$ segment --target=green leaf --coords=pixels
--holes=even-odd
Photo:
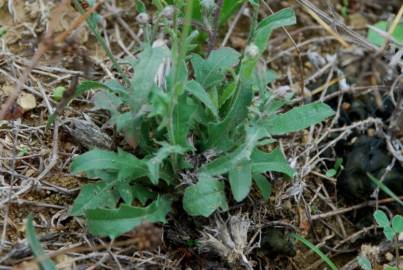
[[[233,49],[228,47],[224,47],[217,50],[212,51],[210,55],[206,61],[198,55],[194,55],[191,60],[195,75],[196,79],[205,89],[209,89],[209,88],[218,84],[225,79],[225,71],[229,69],[238,63],[240,57],[240,53]]]
[[[174,139],[174,143],[183,147],[188,147],[189,145],[187,140],[187,136],[191,128],[192,123],[194,116],[196,112],[196,107],[188,103],[186,97],[182,96],[178,101],[178,103],[175,107],[173,115],[173,125]]]
[[[374,30],[370,28],[368,32],[368,36],[367,37],[369,42],[379,47],[384,46],[385,42],[385,38]],[[402,43],[403,43],[403,23],[399,23],[395,29],[392,34],[392,36],[397,42]],[[386,21],[380,21],[374,25],[372,26],[374,27],[385,32],[388,32],[388,22]]]
[[[384,184],[375,177],[369,173],[367,173],[367,174],[371,181],[373,181],[380,189],[397,202],[402,206],[403,206],[403,201],[391,190]]]
[[[216,148],[220,150],[225,150],[230,145],[231,141],[229,137],[231,132],[242,123],[244,123],[244,121],[247,117],[248,113],[248,108],[252,101],[253,94],[251,85],[248,82],[244,83],[242,81],[234,97],[234,101],[228,113],[225,117],[224,120],[218,123],[210,124],[208,127],[209,137],[208,148]]]
[[[246,161],[240,163],[233,168],[229,171],[229,179],[231,190],[235,200],[239,202],[246,198],[250,191],[251,186],[252,182],[251,165],[251,161]]]
[[[294,10],[291,8],[286,8],[277,12],[262,20],[258,25],[255,31],[253,43],[259,48],[259,52],[262,53],[266,49],[268,40],[270,38],[272,31],[280,27],[292,25],[296,23],[296,18]]]
[[[107,91],[98,91],[94,96],[92,99],[93,104],[94,102],[95,108],[93,109],[103,109],[109,111],[112,115],[112,116],[117,114],[119,106],[122,104],[122,100],[119,97],[112,93]]]
[[[5,35],[7,32],[6,28],[2,26],[0,26],[0,38],[4,36],[2,35]]]
[[[25,224],[26,228],[26,233],[27,241],[35,257],[41,268],[41,269],[46,270],[56,270],[56,266],[50,258],[45,252],[36,236],[35,230],[33,225],[32,214],[30,214],[27,219]]]
[[[124,204],[118,209],[98,209],[88,210],[86,213],[89,231],[94,235],[99,236],[108,236],[113,239],[122,234],[129,231],[144,222],[148,222],[152,223],[157,222],[166,222],[166,216],[171,209],[171,201],[165,197],[161,197],[145,208],[139,207],[134,207],[130,205]]]
[[[390,227],[390,224],[389,219],[385,213],[381,210],[376,210],[373,215],[375,219],[379,226],[384,227]]]
[[[211,99],[209,95],[201,85],[197,82],[192,80],[192,81],[187,82],[185,86],[185,89],[196,98],[206,106],[217,119],[218,117],[218,112],[217,108]]]
[[[128,99],[128,91],[119,81],[115,80],[107,80],[109,81],[105,81],[104,85],[109,88],[108,89],[108,90],[122,98],[125,101],[129,100]]]
[[[139,56],[138,61],[134,68],[135,73],[131,81],[131,84],[134,88],[129,97],[129,104],[131,109],[135,114],[139,115],[143,114],[142,107],[148,103],[148,97],[153,87],[154,83],[155,77],[161,65],[166,58],[169,57],[169,51],[162,47],[157,47],[153,48],[147,47]]]
[[[127,181],[117,181],[116,184],[116,189],[120,196],[126,204],[130,204],[133,202],[134,196],[133,198],[133,193],[131,189],[130,183]],[[98,208],[102,207],[103,206],[99,206]]]
[[[133,196],[134,199],[138,199],[141,203],[144,206],[147,202],[150,198],[151,199],[155,198],[155,193],[146,187],[138,183],[134,183],[131,187],[132,192]]]
[[[254,174],[253,177],[253,179],[257,186],[263,198],[267,201],[269,198],[271,194],[272,188],[271,184],[266,178],[266,177],[260,174]]]
[[[390,227],[384,227],[383,230],[384,234],[387,239],[387,240],[391,241],[395,235],[395,234],[394,230]]]
[[[239,62],[239,59],[241,55],[239,52],[231,48],[227,47],[222,47],[220,48],[212,51],[209,56],[207,60],[208,64],[214,69],[209,71],[209,74],[216,72],[214,71],[223,70],[227,70],[231,68]]]
[[[403,232],[403,217],[401,215],[397,215],[395,216],[394,216],[391,223],[392,223],[392,227],[395,232],[395,233],[399,233]]]
[[[75,200],[71,209],[70,210],[70,216],[79,216],[84,214],[86,210],[93,209],[101,207],[114,207],[117,202],[117,197],[111,189],[115,182],[109,183],[100,182],[93,184],[87,184],[81,187],[80,192],[78,196]]]
[[[221,9],[220,17],[219,20],[219,24],[222,25],[237,11],[246,0],[224,0],[223,5]]]
[[[139,14],[140,13],[146,12],[146,8],[144,4],[141,0],[135,0],[136,10]]]
[[[291,110],[283,114],[275,115],[271,117],[265,121],[264,125],[268,132],[272,135],[279,135],[297,131],[307,128],[313,125],[321,122],[335,113],[327,104],[321,103],[313,103],[310,104],[291,109]]]
[[[98,170],[119,170],[119,163],[115,161],[118,159],[116,153],[111,151],[98,149],[94,149],[87,152],[75,158],[74,159],[71,165],[71,171],[73,174],[77,174],[81,172],[91,171]]]
[[[358,256],[357,259],[357,261],[360,266],[363,270],[372,270],[372,266],[371,263],[367,257],[363,256]]]
[[[162,146],[156,153],[152,158],[147,161],[147,165],[149,173],[149,177],[152,183],[156,185],[158,182],[160,175],[160,167],[163,161],[172,154],[180,154],[184,153],[185,149],[182,147],[178,145],[169,145],[168,143],[162,142],[161,145]]]
[[[105,170],[109,171],[118,172],[118,180],[126,179],[130,178],[130,181],[147,175],[148,170],[146,164],[143,160],[138,159],[133,155],[124,151],[120,150],[116,153],[111,151],[95,149],[85,153],[74,159],[71,165],[71,172],[74,174],[91,172],[99,170],[105,171]]]
[[[302,243],[318,255],[332,270],[338,270],[338,269],[335,264],[331,261],[329,257],[325,254],[316,246],[312,243],[301,236],[297,234],[293,233],[295,234],[292,234],[294,238]]]
[[[260,1],[258,0],[249,0],[249,3],[257,7],[259,7],[260,3]]]
[[[52,95],[52,99],[54,99],[56,101],[60,101],[63,97],[63,95],[66,89],[64,86],[59,86],[55,88],[54,89]]]
[[[277,148],[272,151],[273,152],[267,153],[257,149],[254,150],[251,156],[252,162],[252,170],[254,174],[258,174],[271,171],[276,172],[284,173],[290,177],[294,176],[295,172],[289,165],[283,154],[280,149],[281,148]]]
[[[264,129],[257,126],[252,126],[246,129],[247,135],[245,139],[245,143],[239,146],[234,150],[225,155],[223,155],[210,162],[206,164],[200,168],[200,173],[207,174],[212,176],[219,175],[223,174],[229,171],[242,162],[250,159],[253,150],[258,142],[265,134]]]
[[[185,210],[189,215],[194,216],[202,216],[207,217],[213,213],[217,208],[221,208],[223,211],[228,209],[225,193],[225,186],[223,182],[216,180],[204,175],[200,175],[198,183],[187,188],[186,189],[183,198],[183,206]]]
[[[325,175],[328,177],[334,177],[337,173],[338,172],[334,169],[329,169],[326,173]]]
[[[90,90],[102,89],[111,91],[111,89],[106,85],[100,82],[87,80],[82,82],[77,86],[77,87],[74,93],[73,98],[75,98]]]
[[[225,87],[223,92],[221,96],[220,97],[220,107],[224,105],[236,92],[237,88],[237,84],[235,82],[231,82]]]

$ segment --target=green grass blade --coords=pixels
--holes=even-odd
[[[294,238],[302,243],[309,248],[319,256],[332,270],[338,270],[338,269],[335,264],[331,261],[329,257],[324,254],[321,250],[312,243],[301,236],[297,234],[293,234],[293,236]]]
[[[403,201],[392,191],[384,184],[371,174],[369,173],[367,173],[367,174],[371,181],[372,181],[383,191],[388,195],[402,206],[403,206]]]
[[[53,262],[45,252],[41,246],[40,241],[37,239],[33,224],[32,218],[32,214],[30,214],[27,219],[26,224],[26,235],[28,243],[32,251],[41,267],[41,269],[46,270],[56,270],[56,266]]]
[[[90,30],[95,36],[97,41],[105,52],[110,60],[111,60],[113,67],[117,70],[119,74],[123,79],[127,85],[128,86],[130,86],[130,81],[128,77],[119,64],[100,33],[97,28],[96,23],[90,15],[86,20],[88,26]],[[85,12],[78,0],[73,0],[75,6],[81,14],[84,14]]]

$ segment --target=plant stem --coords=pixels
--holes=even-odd
[[[189,33],[191,26],[192,13],[193,5],[193,0],[188,2],[185,12],[185,18],[181,35],[179,42],[177,36],[174,37],[173,46],[173,79],[171,91],[171,96],[168,111],[169,115],[167,129],[168,127],[168,134],[171,144],[176,145],[177,141],[174,132],[174,123],[173,123],[175,108],[177,104],[178,100],[178,94],[183,86],[183,82],[178,82],[178,73],[181,65],[184,61],[186,55],[187,49],[186,39]],[[174,171],[176,171],[177,163],[177,155],[173,154],[171,157],[172,164]],[[177,11],[175,11],[174,20],[174,29],[178,28],[177,27]]]
[[[395,234],[394,238],[393,241],[394,239],[395,250],[396,264],[396,268],[399,269],[400,269],[400,260],[399,249],[399,245],[398,234]]]
[[[207,54],[210,54],[214,47],[217,39],[219,25],[219,21],[222,7],[223,3],[223,0],[217,0],[217,1],[214,13],[212,29],[211,30],[209,33],[208,47]]]
[[[100,33],[97,28],[96,23],[93,19],[92,16],[91,16],[86,19],[87,24],[91,31],[95,36],[97,41],[105,52],[110,60],[111,60],[113,67],[117,70],[119,74],[123,79],[128,87],[131,86],[130,80],[129,79],[127,75],[126,75],[113,55],[111,51],[106,44],[105,40],[102,37]],[[80,13],[84,15],[85,11],[82,7],[78,0],[73,0],[75,6]]]

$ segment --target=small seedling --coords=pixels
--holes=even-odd
[[[54,99],[56,101],[61,101],[63,97],[64,93],[66,89],[64,86],[60,86],[56,87],[53,91],[52,95],[52,99]]]
[[[394,237],[398,234],[402,232],[403,232],[403,217],[400,215],[395,215],[391,221],[389,219],[385,213],[381,210],[378,210],[374,212],[374,217],[377,223],[383,230],[385,237],[389,240],[393,240]]]
[[[27,153],[28,155],[29,149],[26,145],[22,145],[24,146],[21,146],[17,155],[19,157],[25,156]]]
[[[357,258],[357,262],[363,270],[372,270],[372,265],[370,261],[367,257],[363,256],[358,256]]]
[[[342,158],[337,158],[333,167],[334,168],[329,169],[326,173],[327,178],[328,177],[332,177],[336,176],[339,170],[343,168],[342,164],[343,160]]]

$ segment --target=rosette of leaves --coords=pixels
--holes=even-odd
[[[254,182],[265,200],[270,195],[271,186],[264,174],[271,171],[293,177],[294,173],[279,147],[270,152],[263,151],[261,147],[275,142],[272,136],[298,131],[322,121],[335,113],[324,103],[314,103],[294,108],[284,113],[278,113],[287,102],[276,98],[265,87],[274,79],[273,72],[262,67],[257,68],[258,61],[267,46],[268,39],[274,29],[294,24],[296,20],[293,10],[286,8],[264,19],[254,26],[248,48],[242,54],[226,46],[213,51],[206,57],[189,53],[187,49],[192,41],[186,34],[184,39],[178,39],[179,34],[172,34],[172,48],[147,44],[137,58],[127,61],[132,67],[133,73],[130,77],[130,86],[115,80],[103,83],[84,80],[79,86],[79,90],[100,89],[94,98],[96,108],[110,111],[109,121],[135,150],[129,152],[121,149],[114,151],[94,149],[74,158],[71,167],[71,173],[83,175],[98,181],[83,186],[70,212],[74,216],[85,216],[91,233],[102,236],[117,237],[143,222],[164,222],[174,200],[182,200],[184,211],[193,216],[208,216],[218,209],[225,211],[229,208],[224,186],[229,185],[234,200],[239,202],[247,197]],[[161,67],[172,61],[172,65],[162,73],[165,77],[164,83],[156,83],[156,74],[161,82]],[[212,158],[202,159],[203,153],[213,153]],[[184,178],[185,174],[193,177]]]

